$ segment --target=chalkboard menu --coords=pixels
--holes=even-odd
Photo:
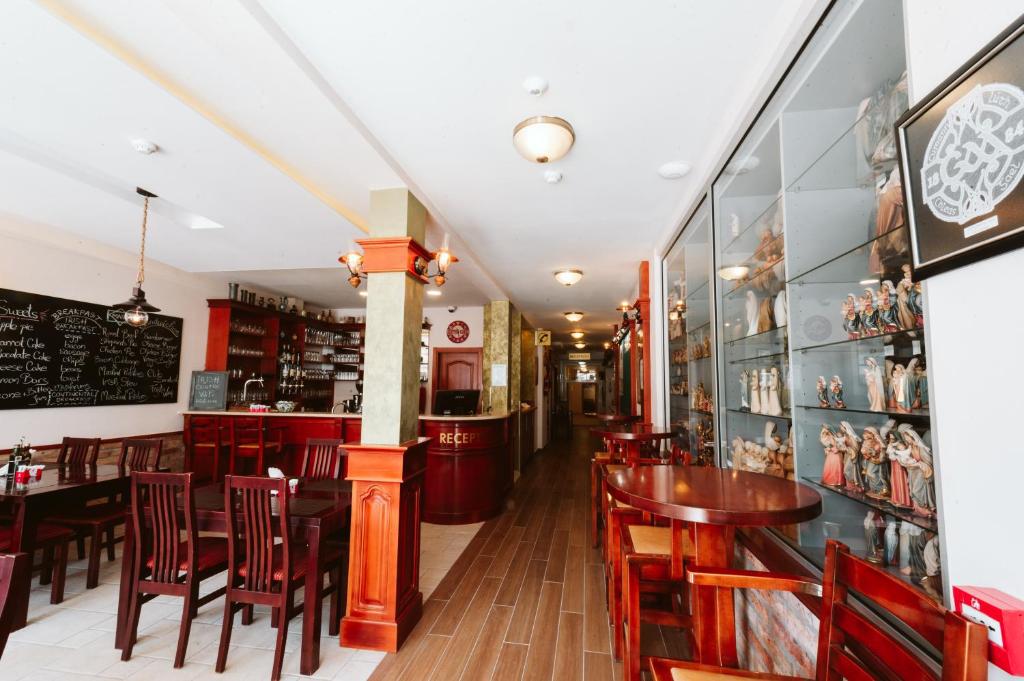
[[[189,403],[189,410],[212,411],[221,411],[227,409],[228,371],[193,371],[192,373]]]
[[[106,306],[4,289],[0,289],[0,409],[13,409],[169,403],[177,401],[183,319],[151,314],[145,328],[135,328],[125,323],[123,312]]]

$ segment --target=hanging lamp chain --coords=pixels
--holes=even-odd
[[[145,273],[144,267],[145,249],[146,236],[148,217],[149,196],[144,197],[144,206],[142,226],[138,280],[138,285],[140,289],[144,281]]]

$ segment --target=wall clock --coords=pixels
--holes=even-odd
[[[447,337],[450,342],[459,344],[465,342],[469,336],[469,326],[463,321],[457,320],[450,323],[447,328]]]

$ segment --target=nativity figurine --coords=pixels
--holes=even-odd
[[[885,389],[882,371],[877,362],[873,357],[867,357],[865,361],[866,366],[863,371],[870,411],[879,412],[885,411],[885,404],[884,393]]]
[[[838,375],[834,375],[831,379],[829,389],[831,403],[834,408],[843,409],[847,408],[844,400],[843,387],[842,381]]]

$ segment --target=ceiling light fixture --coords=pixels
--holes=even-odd
[[[749,267],[744,265],[732,265],[730,266],[723,266],[718,271],[718,275],[723,279],[727,281],[734,281],[742,279],[749,273]]]
[[[365,298],[368,297],[368,292],[365,290],[361,290],[358,292],[360,296]]]
[[[145,244],[148,216],[149,200],[157,195],[141,188],[136,188],[137,193],[144,197],[143,214],[141,233],[141,240],[139,260],[139,268],[136,285],[133,289],[131,297],[127,301],[114,305],[114,309],[123,310],[125,322],[134,327],[144,327],[149,322],[149,312],[159,312],[160,309],[150,304],[146,300],[142,286],[145,274],[144,270]]]
[[[567,312],[563,313],[565,317],[569,322],[574,323],[579,322],[583,317],[585,313],[579,312]]]
[[[554,275],[557,281],[565,286],[571,286],[577,283],[582,279],[583,275],[582,271],[575,269],[565,269],[554,272]]]
[[[609,350],[611,347],[611,343],[607,341],[603,343],[603,346],[605,350]]]
[[[570,334],[571,338],[575,340],[579,340],[583,338],[584,337],[584,333],[583,331],[575,330],[577,331],[572,331]]]
[[[442,295],[442,291],[438,289],[427,289],[426,294],[433,297],[438,297]]]
[[[631,309],[632,305],[631,307],[627,300],[626,302],[625,300],[621,302],[621,303],[616,309],[619,311],[625,312]]]
[[[563,179],[563,175],[561,172],[554,170],[548,170],[544,172],[544,177],[545,181],[549,184],[556,184],[560,183]]]
[[[581,350],[587,347],[586,343],[580,342],[574,344],[574,347]]]
[[[550,116],[534,116],[524,120],[515,126],[513,133],[513,145],[520,154],[529,161],[543,164],[559,160],[569,152],[575,142],[575,134],[571,125],[562,118]]]
[[[149,155],[155,152],[159,149],[158,145],[148,140],[141,138],[131,140],[131,144],[135,151],[145,155]]]
[[[673,161],[662,164],[657,171],[660,176],[665,179],[679,179],[687,175],[691,169],[689,164],[681,161]]]

